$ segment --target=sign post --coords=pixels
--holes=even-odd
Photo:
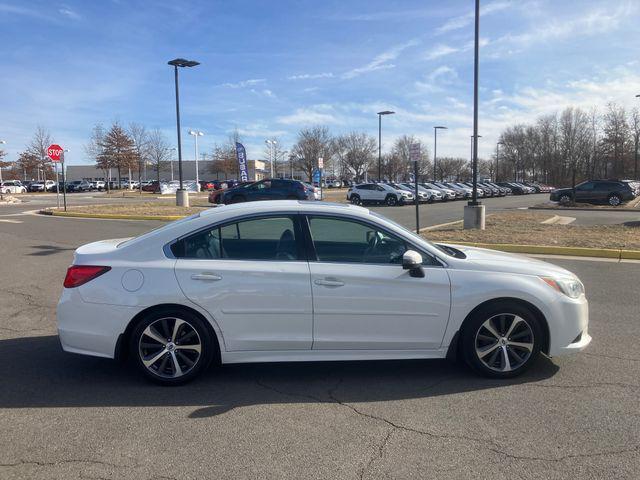
[[[419,234],[420,232],[419,219],[419,202],[418,187],[419,189],[418,180],[418,162],[420,158],[420,143],[410,144],[410,158],[414,163],[414,172],[415,204],[416,208],[415,212],[416,216],[416,233]]]
[[[62,163],[63,194],[64,204],[64,210],[67,211],[66,202],[66,187],[64,167],[64,149],[56,144],[51,144],[47,149],[47,155],[52,162],[54,163],[55,167],[56,181],[56,185],[57,207],[60,207],[58,174],[57,163],[60,162]],[[46,190],[46,181],[45,183],[45,192]]]
[[[320,200],[323,201],[323,189],[322,185],[323,177],[323,169],[324,165],[322,156],[321,158],[320,156],[318,159],[318,166],[320,174],[319,184],[320,190]]]

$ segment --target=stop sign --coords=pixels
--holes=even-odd
[[[51,144],[47,149],[47,154],[51,161],[55,162],[59,162],[63,153],[63,151],[62,147],[56,144]]]

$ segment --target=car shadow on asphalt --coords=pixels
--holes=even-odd
[[[191,383],[178,387],[162,387],[149,382],[136,372],[131,364],[105,359],[64,353],[56,336],[39,336],[0,340],[0,408],[118,407],[175,406],[195,407],[188,417],[201,418],[216,416],[239,407],[264,404],[309,403],[359,403],[424,398],[514,386],[542,381],[555,375],[559,368],[547,357],[541,356],[527,373],[512,380],[495,380],[476,376],[466,368],[444,360],[435,360],[238,364],[212,368]]]
[[[30,248],[35,250],[26,255],[33,256],[47,256],[59,253],[66,251],[72,251],[76,248],[68,248],[51,245],[35,245]]]

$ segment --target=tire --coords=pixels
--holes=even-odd
[[[151,312],[139,321],[131,334],[129,347],[130,355],[139,371],[149,380],[162,385],[178,385],[183,384],[193,379],[209,366],[214,355],[217,350],[217,344],[202,319],[189,311],[178,309],[167,309],[159,311]],[[172,341],[166,342],[164,337],[168,337]],[[184,339],[184,344],[180,346],[180,339]],[[174,330],[177,323],[179,328]],[[196,351],[199,346],[200,352]]]
[[[350,203],[354,205],[361,205],[362,203],[362,202],[359,195],[355,194],[352,194],[350,198]]]
[[[427,202],[428,204],[432,204],[434,201],[433,196],[429,197],[429,198]]]
[[[460,338],[462,353],[466,362],[473,370],[482,375],[493,378],[511,378],[519,375],[526,371],[536,359],[540,352],[544,334],[539,320],[531,310],[515,302],[504,301],[487,305],[476,312],[463,325]],[[493,330],[497,337],[489,330]]]
[[[608,197],[608,201],[609,205],[614,206],[619,206],[622,202],[622,201],[621,197],[617,194],[612,194]]]
[[[559,201],[560,204],[567,204],[571,202],[571,196],[567,194],[564,194],[560,196]]]
[[[385,200],[385,204],[388,206],[396,206],[398,203],[397,197],[394,195],[388,195]]]

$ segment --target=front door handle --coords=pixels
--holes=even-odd
[[[211,273],[201,273],[199,274],[195,274],[191,275],[191,279],[195,280],[206,281],[217,281],[222,280],[222,277],[218,275]]]
[[[320,286],[337,287],[343,286],[346,284],[345,283],[339,280],[331,278],[326,278],[324,279],[316,279],[314,282],[315,284]]]

